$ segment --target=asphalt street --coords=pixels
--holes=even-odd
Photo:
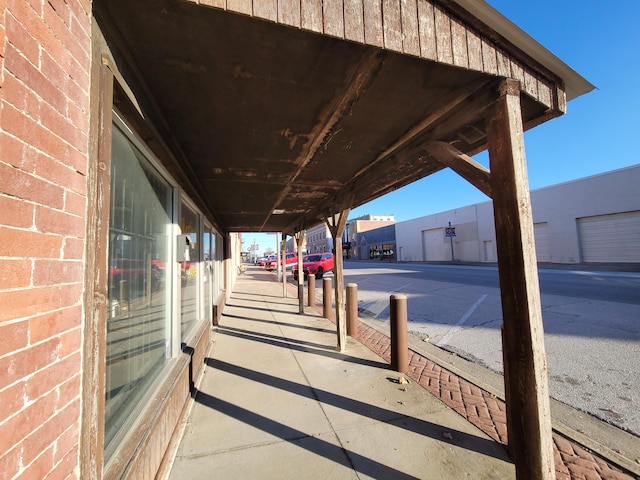
[[[640,376],[637,369],[640,364],[640,273],[542,268],[539,273],[550,389],[553,398],[640,436]],[[408,297],[409,330],[411,334],[497,372],[502,372],[502,356],[500,334],[502,317],[497,267],[490,266],[442,265],[365,262],[345,262],[345,283],[357,283],[360,314],[385,321],[389,318],[389,295],[402,292]]]

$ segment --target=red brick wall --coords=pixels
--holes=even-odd
[[[86,175],[88,156],[90,37],[91,0],[0,0],[0,479],[77,478],[80,409],[83,267],[86,208]]]

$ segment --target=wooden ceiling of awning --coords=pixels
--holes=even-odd
[[[400,2],[381,2],[379,15],[367,11],[374,2],[337,2],[344,8],[338,13],[320,9],[304,11],[318,2],[257,1],[195,2],[183,0],[136,0],[135,5],[126,0],[94,0],[94,13],[116,60],[121,82],[115,104],[153,147],[159,135],[172,155],[160,156],[169,169],[183,175],[201,205],[224,231],[281,231],[291,234],[343,209],[355,207],[447,167],[432,154],[434,142],[445,142],[466,155],[486,149],[484,117],[486,107],[496,100],[501,81],[508,76],[520,80],[523,121],[526,129],[565,112],[564,81],[452,2],[435,3],[414,0],[415,11],[400,10]],[[347,10],[347,4],[361,4],[360,13]]]

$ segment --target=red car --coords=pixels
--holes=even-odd
[[[290,268],[293,264],[297,263],[297,255],[294,253],[287,253],[285,263],[286,261],[286,268]],[[265,269],[270,271],[276,268],[276,262],[275,258],[271,260],[266,262],[265,263]]]
[[[312,254],[306,255],[303,259],[303,270],[305,279],[309,274],[313,274],[317,279],[321,279],[326,271],[332,271],[334,268],[334,257],[332,253],[318,253],[316,254]],[[292,269],[292,274],[297,281],[298,275],[297,264]]]
[[[110,288],[114,293],[119,291],[121,281],[127,281],[127,288],[131,291],[141,295],[146,290],[147,282],[151,282],[151,290],[155,291],[158,289],[163,276],[163,271],[153,262],[150,266],[142,260],[126,258],[112,258],[110,264]]]
[[[270,256],[263,257],[263,258],[259,260],[259,266],[263,266],[264,267],[268,261],[269,262],[272,261],[276,259],[276,256],[274,255],[268,255]]]

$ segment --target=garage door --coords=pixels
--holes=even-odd
[[[548,229],[548,225],[546,222],[534,224],[534,232],[536,252],[537,262],[551,262],[551,256],[549,242]]]
[[[617,214],[588,217],[578,219],[578,229],[583,262],[640,262],[640,211]]]
[[[440,261],[451,260],[450,249],[449,252],[448,258],[444,256],[445,250],[445,245],[443,239],[443,228],[435,228],[437,229],[426,230],[422,231],[423,255],[423,259],[426,261]]]

